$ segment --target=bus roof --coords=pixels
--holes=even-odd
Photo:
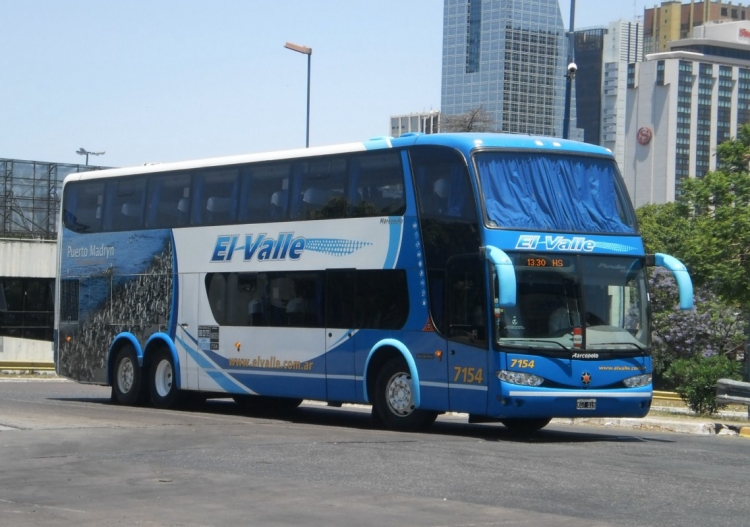
[[[408,134],[397,139],[392,139],[393,146],[405,146],[409,144],[450,146],[467,153],[476,148],[500,148],[588,154],[613,157],[612,152],[606,148],[581,142],[551,137],[514,134],[486,133],[440,133],[438,134]],[[402,140],[407,141],[411,140],[411,143],[399,144]]]
[[[513,134],[481,133],[444,133],[432,134],[410,133],[397,138],[387,137],[376,137],[364,142],[259,153],[176,162],[147,164],[138,166],[74,173],[65,178],[64,182],[104,178],[117,176],[150,174],[176,170],[188,170],[248,163],[330,155],[393,148],[400,148],[415,145],[436,145],[454,148],[468,155],[475,148],[502,148],[586,154],[612,157],[612,152],[605,148],[581,142],[548,137]]]

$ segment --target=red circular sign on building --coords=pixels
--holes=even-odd
[[[652,130],[648,127],[641,127],[637,133],[637,140],[639,144],[645,146],[649,144],[652,140],[653,134]]]

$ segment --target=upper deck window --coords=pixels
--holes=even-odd
[[[610,159],[594,157],[522,152],[487,152],[477,153],[474,157],[482,189],[488,223],[492,226],[519,229],[597,233],[635,233],[634,213],[619,175],[615,162]]]
[[[403,216],[407,208],[401,151],[390,150],[314,157],[160,172],[148,175],[111,177],[69,182],[65,187],[63,201],[63,219],[65,227],[79,233],[171,228],[198,226],[390,216]]]

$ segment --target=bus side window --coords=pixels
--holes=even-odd
[[[248,167],[242,170],[240,178],[240,190],[238,216],[238,220],[243,223],[259,223],[272,221],[271,208],[269,204],[274,187],[269,187],[269,182],[263,166],[252,168]]]
[[[149,192],[146,228],[170,228],[183,226],[187,224],[189,207],[190,185],[190,174],[175,175],[171,174],[160,176],[151,176],[149,183]]]
[[[232,167],[231,169],[211,170],[202,171],[196,174],[195,196],[193,200],[192,224],[197,225],[217,225],[225,223],[234,223],[237,217],[237,204],[239,191],[238,170]]]
[[[273,193],[271,197],[271,220],[278,221],[285,219],[286,217],[288,206],[288,191],[284,189],[285,190],[279,190]]]
[[[403,215],[406,209],[404,195],[403,168],[400,154],[395,151],[382,154],[367,154],[356,156],[352,159],[351,177],[349,194],[352,205],[350,215],[356,217],[389,216]]]
[[[401,329],[406,322],[409,314],[409,298],[405,270],[363,270],[356,272],[356,294],[355,327],[363,329]]]
[[[76,232],[99,232],[102,227],[104,192],[105,186],[103,182],[89,181],[69,183],[65,188],[63,219],[65,227]]]
[[[214,318],[218,324],[222,325],[227,322],[227,312],[226,308],[227,294],[227,281],[225,276],[220,273],[212,273],[206,275],[206,286],[209,304]]]
[[[127,178],[111,181],[107,185],[104,211],[105,215],[104,222],[105,230],[119,231],[126,230],[136,230],[143,227],[146,192],[146,178],[141,177],[137,178]]]
[[[292,188],[292,218],[307,220],[344,218],[347,214],[347,201],[345,192],[347,187],[348,176],[347,167],[347,158],[340,156],[307,160],[296,164]]]
[[[464,159],[454,152],[444,149],[425,148],[412,151],[416,188],[422,214],[429,217],[435,217],[447,220],[477,221],[477,213],[471,183]]]
[[[322,327],[322,320],[323,306],[321,305],[322,285],[322,273],[289,273],[293,284],[293,294],[286,306],[287,322],[289,326],[296,327]]]

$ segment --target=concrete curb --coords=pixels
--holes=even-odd
[[[552,423],[575,425],[597,426],[608,427],[625,428],[637,430],[663,431],[702,435],[712,435],[717,433],[717,424],[710,422],[703,422],[671,420],[651,418],[579,418],[553,419]]]
[[[726,435],[750,438],[750,426],[741,426],[709,421],[686,421],[644,417],[646,418],[577,418],[553,419],[552,423],[572,425],[595,426],[632,429],[630,430],[659,431],[699,435]]]

